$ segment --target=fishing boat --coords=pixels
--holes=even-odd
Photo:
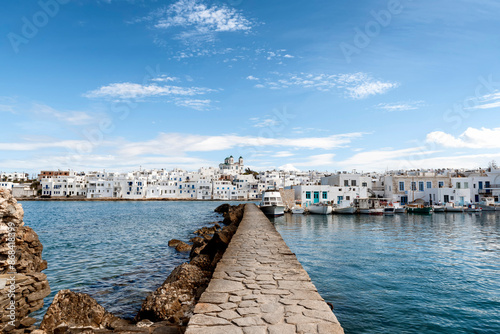
[[[401,206],[399,202],[395,202],[394,201],[393,206],[395,210],[394,213],[398,214],[402,214],[403,212],[403,215],[406,211],[405,207]]]
[[[482,211],[500,211],[500,204],[496,203],[495,204],[494,198],[490,197],[482,197],[480,202],[476,205],[482,209]]]
[[[432,214],[433,210],[432,211],[432,207],[423,205],[424,204],[408,204],[406,207],[407,213],[416,214]]]
[[[294,206],[293,208],[292,206],[291,213],[294,214],[303,214],[305,211],[305,209],[300,206]]]
[[[384,208],[372,208],[370,209],[369,210],[369,214],[372,215],[383,215],[384,213]]]
[[[432,206],[433,212],[445,212],[445,207],[442,205],[434,205]]]
[[[333,207],[333,213],[338,214],[353,214],[356,212],[356,208],[354,207],[350,201],[346,200],[342,200],[341,202]]]
[[[284,211],[285,207],[282,200],[280,192],[277,190],[268,190],[263,193],[261,202],[260,207],[263,213],[268,216],[279,216],[284,215]]]
[[[462,206],[458,206],[454,204],[456,203],[451,202],[447,202],[445,206],[445,212],[464,212],[464,207]]]
[[[478,213],[482,211],[482,209],[473,204],[469,204],[465,209],[465,212],[472,213]]]
[[[309,213],[314,214],[327,215],[332,213],[333,209],[331,205],[324,203],[317,203],[309,206],[308,209]]]

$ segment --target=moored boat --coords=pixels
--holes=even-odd
[[[355,207],[351,206],[347,207],[338,208],[333,208],[333,213],[340,214],[354,214],[356,211]]]
[[[433,212],[445,212],[445,207],[442,205],[434,205],[432,206]]]
[[[451,202],[447,202],[445,206],[445,212],[464,212],[464,207],[462,206],[458,206],[454,204],[456,203]]]
[[[384,208],[372,208],[370,209],[369,210],[369,214],[372,215],[383,215],[384,213]]]
[[[304,208],[300,207],[293,207],[291,210],[292,214],[303,214],[305,212]]]
[[[405,207],[401,206],[399,202],[395,202],[394,201],[393,206],[395,209],[394,213],[398,214],[405,213],[406,211]]]
[[[432,207],[428,206],[424,206],[423,204],[410,204],[406,206],[407,213],[416,214],[432,214]]]
[[[499,203],[495,203],[494,198],[490,197],[483,197],[479,203],[476,205],[482,209],[482,211],[500,211],[500,205]]]
[[[260,204],[260,207],[263,213],[268,216],[279,216],[284,215],[284,211],[285,207],[282,200],[280,192],[277,190],[266,190],[262,195],[262,200]]]
[[[309,206],[308,209],[309,213],[314,214],[327,215],[332,213],[332,206],[327,204],[321,203],[317,203]]]
[[[465,209],[465,212],[472,213],[478,213],[482,211],[482,209],[473,204],[469,204]]]

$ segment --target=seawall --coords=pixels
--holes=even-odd
[[[204,334],[219,333],[223,334],[306,333],[343,333],[343,329],[327,304],[318,293],[309,276],[270,221],[254,204],[246,204],[243,219],[222,258],[217,265],[211,281],[196,306],[185,334]]]

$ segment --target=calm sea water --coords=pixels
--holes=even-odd
[[[346,333],[472,333],[500,333],[500,214],[436,214],[431,216],[409,215],[381,216],[349,216],[287,215],[274,220],[277,229],[308,272],[322,296],[334,305],[334,310]]]
[[[188,254],[177,252],[168,246],[168,241],[173,238],[189,241],[193,231],[213,221],[221,220],[221,215],[212,212],[221,202],[26,202],[21,202],[25,211],[25,223],[36,231],[44,246],[43,256],[48,262],[48,268],[43,272],[47,274],[52,293],[45,300],[45,307],[33,315],[40,320],[56,294],[61,288],[90,294],[109,311],[126,318],[134,317],[148,293],[161,285],[173,268],[188,259]]]
[[[500,333],[500,214],[435,214],[431,216],[397,215],[392,217],[352,216],[287,215],[274,220],[277,228],[310,275],[322,296],[334,305],[334,311],[347,333]],[[109,310],[120,316],[133,318],[148,293],[159,286],[174,267],[187,259],[187,254],[180,254],[167,246],[168,240],[175,238],[188,240],[194,230],[221,217],[212,211],[221,202],[22,202],[25,212],[25,222],[37,232],[44,245],[43,257],[48,261],[47,275],[53,292],[45,301],[47,307],[59,289],[69,289],[90,294]],[[43,310],[37,313],[38,319],[44,314]]]

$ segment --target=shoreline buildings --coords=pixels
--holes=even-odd
[[[306,172],[292,171],[267,171],[258,173],[249,170],[245,171],[243,157],[236,160],[231,156],[217,167],[203,167],[196,171],[187,171],[180,169],[166,170],[160,169],[142,170],[125,173],[105,172],[43,171],[37,176],[40,183],[38,192],[39,196],[55,198],[70,197],[97,199],[101,198],[144,199],[162,198],[171,199],[214,200],[252,200],[259,199],[263,191],[271,189],[293,189],[296,199],[306,205],[315,203],[328,202],[339,204],[348,202],[352,203],[355,199],[375,197],[405,204],[416,201],[434,204],[451,202],[463,205],[467,203],[477,203],[484,197],[494,198],[497,203],[500,195],[500,169],[494,168],[465,171],[446,169],[435,170],[393,171],[382,173],[374,173],[340,172],[334,173],[311,171]],[[16,182],[0,180],[0,187],[11,189],[15,197],[31,197],[35,194],[28,184],[22,182],[27,180],[27,174],[12,173],[9,175],[17,177]]]

